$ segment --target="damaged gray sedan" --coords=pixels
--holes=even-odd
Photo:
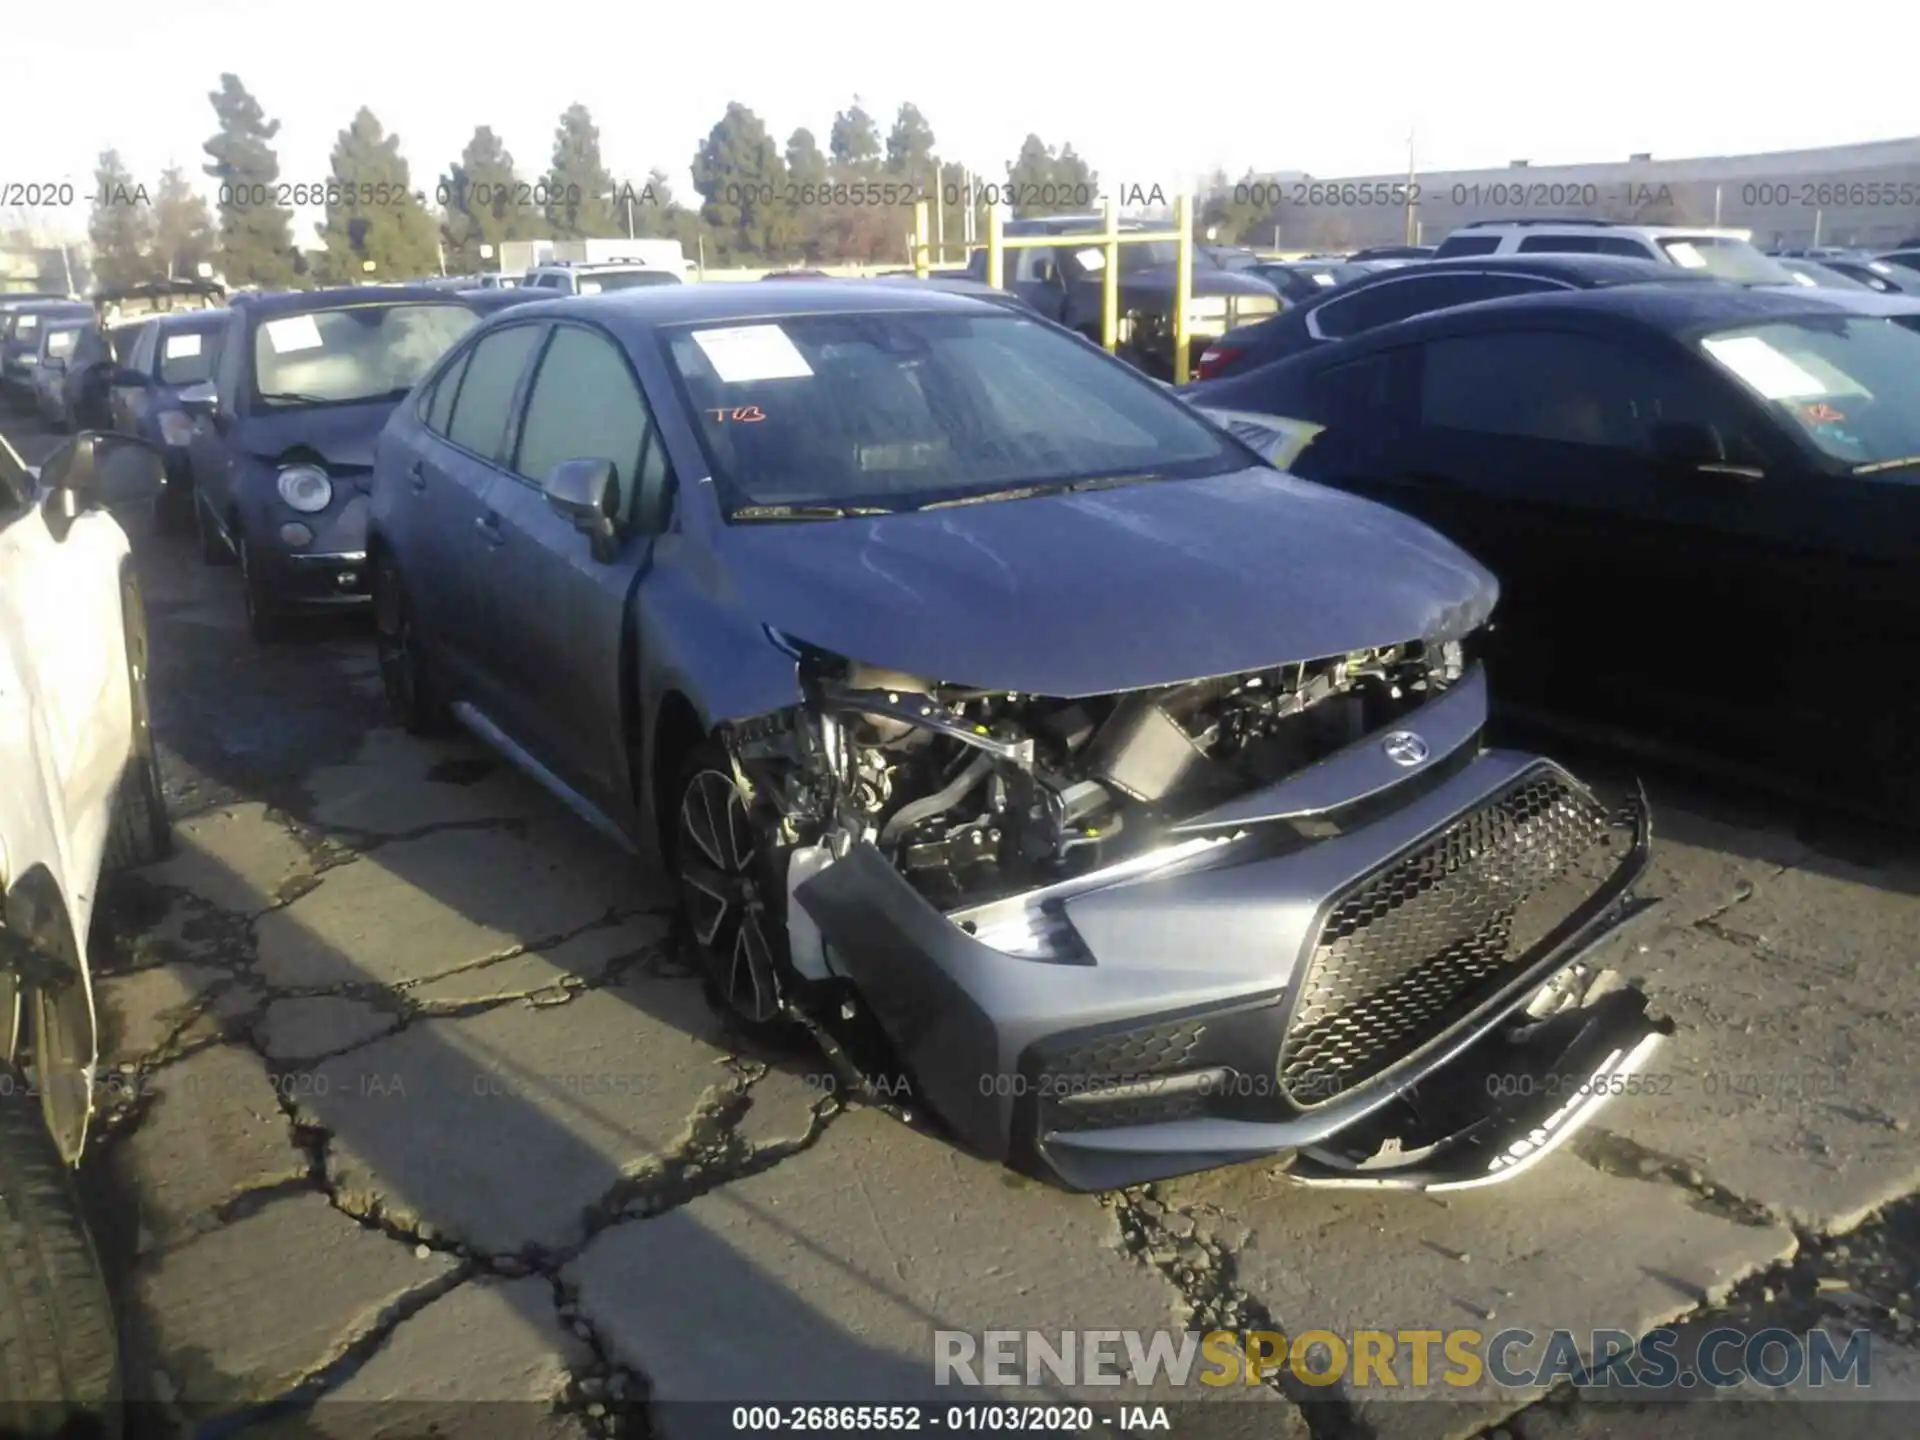
[[[382,673],[397,714],[415,732],[464,723],[609,834],[669,865],[713,995],[749,1033],[814,1033],[848,1068],[899,1077],[965,1146],[1076,1189],[1131,1184],[1255,1157],[1281,1156],[1301,1182],[1439,1188],[1506,1179],[1549,1152],[1612,1096],[1633,1090],[1664,1029],[1597,953],[1630,915],[1650,836],[1642,799],[1611,805],[1548,759],[1485,747],[1486,687],[1475,653],[1498,591],[1482,567],[1427,528],[1386,508],[1299,481],[1129,368],[1054,327],[963,296],[820,281],[675,287],[516,306],[471,331],[395,414],[376,451],[369,543]]]

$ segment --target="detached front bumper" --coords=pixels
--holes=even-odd
[[[1642,800],[1613,812],[1553,763],[1515,752],[1475,750],[1477,739],[1393,786],[1305,812],[1255,806],[1222,844],[1040,907],[1066,941],[1047,959],[1026,958],[986,945],[925,902],[872,847],[857,847],[795,892],[913,1075],[925,1100],[970,1147],[1078,1190],[1129,1185],[1261,1157],[1287,1155],[1300,1181],[1435,1188],[1507,1179],[1549,1151],[1629,1083],[1663,1033],[1635,992],[1591,993],[1594,953],[1634,913],[1628,890],[1646,867],[1651,828]]]

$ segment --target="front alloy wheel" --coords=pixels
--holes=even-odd
[[[773,881],[773,867],[765,857],[762,839],[730,774],[704,753],[690,768],[680,790],[674,857],[684,911],[715,997],[750,1031],[768,1035],[782,1028],[786,1013],[779,977],[786,967],[785,894]]]

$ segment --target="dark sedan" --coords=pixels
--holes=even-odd
[[[1519,256],[1470,256],[1447,260],[1412,262],[1367,274],[1296,304],[1276,317],[1229,331],[1202,353],[1196,379],[1202,382],[1244,372],[1331,341],[1357,335],[1378,326],[1462,304],[1514,295],[1566,291],[1657,280],[1678,283],[1711,283],[1705,272],[1625,257],[1578,254],[1547,254]]]
[[[56,297],[31,297],[23,300],[10,300],[0,314],[0,395],[15,406],[32,406],[35,402],[35,370],[44,326],[56,321],[88,320],[93,317],[93,308],[87,302]]]
[[[1306,1182],[1447,1188],[1506,1179],[1558,1145],[1637,1069],[1661,1035],[1636,992],[1602,986],[1592,948],[1613,931],[1648,848],[1639,802],[1614,809],[1549,761],[1481,747],[1485,692],[1473,655],[1496,592],[1488,574],[1428,528],[1384,508],[1285,476],[1128,366],[1047,322],[920,286],[810,282],[672,287],[530,305],[491,317],[437,366],[379,436],[368,539],[381,670],[398,719],[417,732],[460,721],[619,842],[664,854],[712,994],[741,1029],[776,1039],[807,1022],[834,1035],[836,1056],[892,1066],[968,1146],[1078,1188],[1103,1188],[1268,1155]],[[1499,1088],[1508,1073],[1561,1079]]]
[[[1292,261],[1259,261],[1248,268],[1249,272],[1269,282],[1291,306],[1306,302],[1333,288],[1375,273],[1365,266],[1339,260],[1304,259]]]
[[[451,292],[412,286],[372,286],[283,294],[236,294],[230,305],[212,382],[182,390],[178,403],[196,418],[188,449],[202,556],[208,564],[240,563],[249,629],[258,640],[272,639],[293,610],[364,605],[366,500],[375,436],[414,384],[480,317],[474,305]]]
[[[209,383],[229,318],[224,308],[183,311],[154,316],[142,323],[135,334],[125,363],[113,372],[107,396],[111,429],[144,440],[163,456],[165,477],[159,511],[172,524],[190,518],[193,489],[190,449],[195,424],[180,400],[187,389]]]
[[[1190,391],[1194,403],[1324,426],[1288,464],[1295,473],[1390,503],[1437,526],[1495,569],[1507,593],[1491,669],[1497,693],[1516,703],[1840,797],[1920,800],[1911,747],[1920,712],[1898,661],[1920,642],[1920,333],[1867,308],[1893,300],[1852,291],[1759,292],[1727,285],[1647,285],[1482,303],[1393,326]]]

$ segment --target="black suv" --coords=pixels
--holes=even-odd
[[[1003,254],[1003,285],[1047,318],[1098,343],[1101,337],[1104,251],[1087,237],[1102,233],[1106,221],[1098,216],[1058,216],[1008,222],[1005,236],[1059,235],[1059,246],[1011,249]],[[1119,247],[1119,355],[1155,378],[1172,377],[1176,243],[1171,241],[1135,241]],[[1193,349],[1234,327],[1277,314],[1282,304],[1274,288],[1256,276],[1224,269],[1202,246],[1195,246],[1188,332]],[[982,282],[988,274],[985,250],[972,254],[967,275]],[[1121,224],[1121,231],[1142,229],[1139,225]]]
[[[1333,340],[1347,338],[1389,323],[1467,303],[1516,295],[1649,282],[1708,283],[1706,273],[1648,260],[1585,254],[1543,254],[1523,256],[1484,256],[1416,262],[1351,281],[1294,306],[1275,318],[1228,332],[1202,354],[1196,379],[1202,382],[1240,373]]]

